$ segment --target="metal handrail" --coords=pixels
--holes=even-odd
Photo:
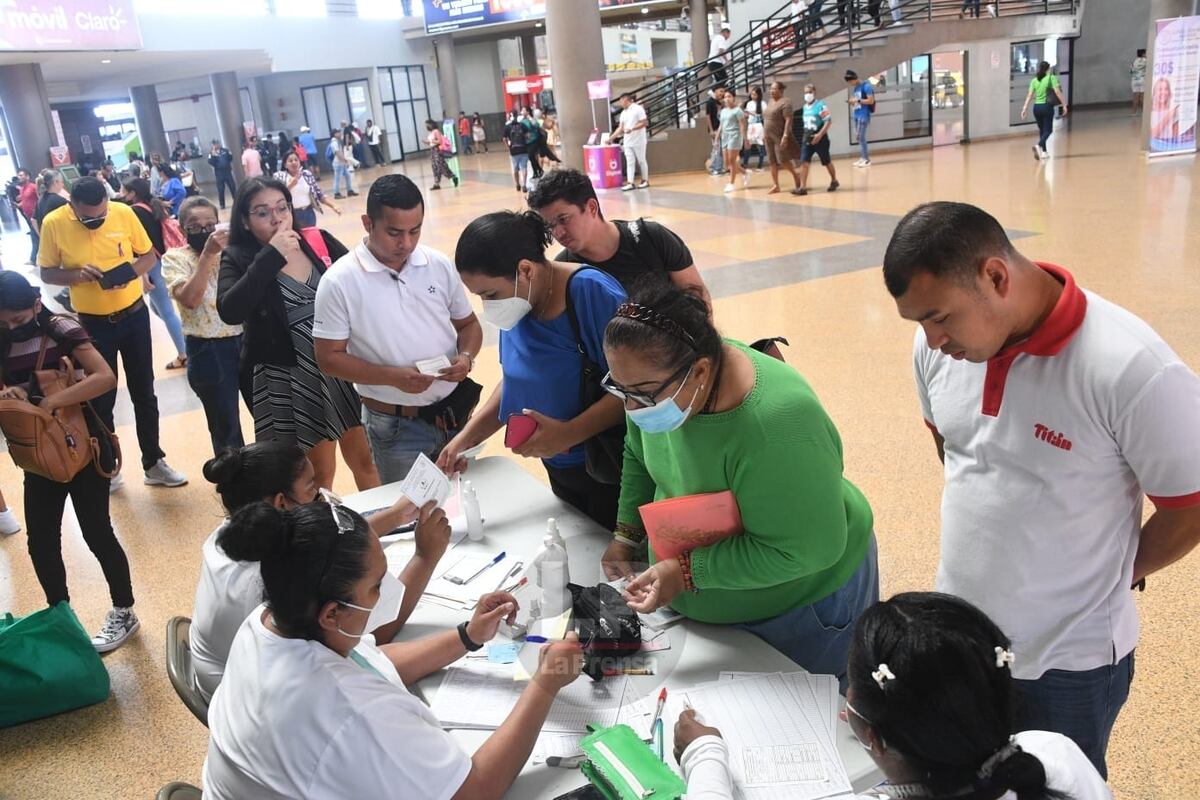
[[[865,0],[848,0],[841,9],[836,0],[822,2],[820,33],[811,24],[811,17],[794,21],[788,2],[764,19],[752,20],[749,31],[729,46],[724,67],[713,69],[706,57],[691,67],[643,85],[632,92],[647,113],[651,135],[669,127],[686,127],[701,114],[709,90],[718,83],[717,76],[723,71],[725,85],[741,87],[763,82],[771,75],[828,56],[852,56],[863,49],[862,41],[888,35],[888,28],[954,18],[968,8],[973,10],[974,0],[902,0],[893,8],[887,0],[879,0],[878,13],[888,24],[866,30],[862,24],[869,19]],[[980,0],[981,16],[988,15],[988,6],[996,3],[1001,17],[1075,13],[1079,0]],[[892,14],[897,11],[901,14],[897,21]],[[833,24],[823,24],[831,15]]]

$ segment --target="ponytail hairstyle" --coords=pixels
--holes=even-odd
[[[1041,61],[1038,65],[1036,76],[1038,80],[1044,79],[1050,69],[1050,64],[1046,61]]]
[[[304,470],[306,459],[304,451],[298,446],[275,441],[259,441],[240,448],[226,448],[203,466],[204,478],[215,485],[227,512],[231,515],[248,505],[262,501],[270,502],[280,492],[297,503],[305,503],[308,499],[290,498],[291,489]]]
[[[123,185],[124,190],[134,195],[136,202],[143,203],[150,207],[153,214],[154,219],[159,221],[171,215],[163,202],[152,194],[149,182],[143,178],[133,178],[126,181]]]
[[[709,357],[715,370],[722,361],[722,338],[709,319],[707,306],[700,298],[678,289],[661,273],[649,273],[636,282],[630,294],[629,302],[620,307],[605,329],[604,350],[628,349],[638,351],[643,359],[657,364],[668,370],[677,370],[701,357]]]
[[[550,231],[543,219],[534,211],[527,210],[523,212],[500,211],[487,214],[477,218],[468,225],[459,238],[455,253],[455,263],[459,274],[481,274],[488,277],[515,279],[519,262],[527,260],[540,264],[547,264],[545,252],[551,241]]]
[[[1013,791],[1020,800],[1062,800],[1063,795],[1047,788],[1045,767],[1038,758],[1010,742],[1015,711],[1010,640],[982,611],[958,597],[937,593],[904,593],[870,607],[857,621],[849,655],[848,674],[855,712],[916,771],[934,796],[951,796],[973,787],[965,796],[996,796],[996,790]]]
[[[349,508],[318,502],[283,511],[266,502],[256,502],[238,510],[218,535],[217,544],[231,559],[248,562],[259,562],[267,602],[277,628],[286,636],[311,640],[323,639],[317,617],[325,603],[344,601],[351,597],[354,585],[364,576],[366,555],[373,536],[365,520]],[[340,534],[339,524],[353,528]]]

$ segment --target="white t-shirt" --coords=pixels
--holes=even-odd
[[[1112,793],[1089,760],[1074,742],[1061,734],[1039,731],[1027,731],[1015,735],[1014,740],[1023,750],[1037,757],[1044,764],[1047,780],[1047,788],[1061,792],[1073,800],[1112,800]],[[728,768],[729,759],[728,746],[724,740],[715,736],[702,736],[691,743],[681,756],[681,766],[684,778],[688,785],[687,800],[732,800],[734,783]],[[876,800],[883,795],[869,793],[849,796],[863,800]],[[1016,800],[1016,794],[1010,791],[997,800]]]
[[[368,634],[347,659],[318,642],[280,637],[262,623],[264,605],[253,610],[234,639],[225,676],[209,708],[210,742],[202,773],[205,800],[241,799],[272,800],[396,797],[448,800],[458,791],[473,767],[470,759],[440,725],[428,708],[407,690],[387,657],[377,649]]]
[[[292,203],[293,209],[303,209],[308,208],[313,205],[313,200],[310,187],[307,180],[300,174],[295,185],[289,188],[292,198]],[[281,170],[275,173],[274,177],[286,186],[291,179],[291,175],[284,170]]]
[[[366,133],[369,145],[379,145],[381,133],[382,132],[380,127],[376,125],[373,125],[367,129]]]
[[[323,275],[316,295],[313,337],[337,341],[348,340],[348,353],[372,364],[411,368],[418,361],[443,355],[451,359],[457,357],[458,335],[452,321],[467,318],[473,313],[461,280],[450,259],[438,251],[418,244],[399,273],[385,266],[368,250],[365,239],[343,256]],[[410,406],[427,406],[447,397],[455,388],[455,383],[438,380],[420,394],[409,394],[393,386],[355,384],[359,394],[382,402]]]
[[[1181,508],[1200,505],[1200,380],[1147,324],[1129,312],[1077,286],[1068,272],[1045,263],[1041,266],[1065,284],[1062,295],[1051,315],[1029,339],[981,365],[957,360],[928,347],[922,328],[913,342],[917,390],[926,422],[945,438],[945,485],[942,503],[941,559],[936,588],[978,604],[1013,640],[1015,678],[1036,680],[1048,669],[1083,671],[1109,665],[1125,656],[1136,646],[1139,624],[1130,586],[1141,527],[1144,492],[1159,507]]]
[[[632,131],[633,126],[646,120],[647,116],[642,106],[635,102],[631,102],[628,108],[622,110],[619,120],[624,132],[623,141],[625,146],[632,147],[642,147],[648,142],[647,128],[643,127]]]
[[[728,56],[723,53],[728,46],[729,38],[718,33],[711,41],[710,48],[709,60],[728,61]]]
[[[217,538],[226,523],[222,523],[205,541],[202,547],[202,565],[193,608],[189,639],[197,687],[206,700],[210,700],[221,680],[235,635],[252,610],[263,602],[263,586],[258,563],[231,560],[217,545]]]

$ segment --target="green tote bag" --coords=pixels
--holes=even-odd
[[[110,689],[109,674],[69,605],[66,601],[18,619],[9,613],[0,618],[0,727],[10,726],[100,702],[108,697]]]

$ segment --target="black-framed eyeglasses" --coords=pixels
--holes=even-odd
[[[622,401],[631,400],[644,407],[653,407],[657,401],[657,397],[675,382],[686,375],[693,367],[696,361],[691,361],[681,367],[651,392],[640,392],[631,390],[615,382],[609,371],[601,380],[601,386],[608,392]]]
[[[106,213],[95,217],[87,217],[77,213],[76,216],[80,223],[86,225],[89,223],[104,221],[107,216],[107,211]]]
[[[342,536],[355,530],[355,522],[349,515],[348,511],[343,507],[341,499],[331,491],[322,488],[318,490],[320,499],[328,505],[337,528],[337,532],[327,554],[326,561],[317,584],[318,592],[323,584],[329,570],[336,559],[337,550]]]
[[[217,223],[213,223],[205,226],[194,226],[192,225],[184,226],[183,230],[187,234],[193,234],[191,235],[206,233],[210,234],[215,232]]]

